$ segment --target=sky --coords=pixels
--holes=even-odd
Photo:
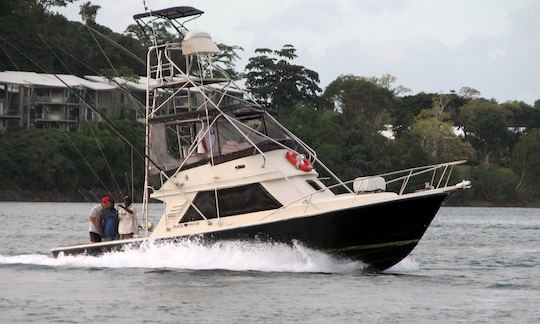
[[[256,49],[261,47],[279,49],[285,44],[293,44],[299,56],[296,62],[319,73],[323,89],[340,74],[353,74],[363,76],[380,76],[387,73],[394,75],[398,83],[411,89],[412,93],[457,91],[465,86],[479,90],[482,96],[502,102],[509,100],[520,100],[531,104],[540,97],[540,0],[400,0],[274,0],[270,1],[244,0],[225,1],[215,0],[185,1],[145,0],[148,7],[154,10],[181,5],[194,6],[206,13],[187,27],[209,32],[216,41],[231,45],[238,45],[245,49],[238,67],[243,68]],[[132,21],[133,14],[144,12],[143,0],[92,0],[93,4],[101,5],[96,22],[122,33]],[[56,10],[72,20],[80,21],[79,7],[83,0]]]

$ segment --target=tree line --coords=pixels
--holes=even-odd
[[[296,63],[296,49],[291,45],[285,45],[280,49],[257,49],[242,72],[234,64],[239,57],[240,47],[221,44],[222,54],[216,58],[236,79],[242,79],[257,101],[318,152],[320,159],[344,179],[444,161],[467,159],[469,163],[454,170],[454,180],[469,179],[473,181],[473,189],[461,193],[452,201],[457,204],[475,204],[538,205],[540,194],[540,99],[532,105],[518,101],[498,102],[491,98],[483,98],[480,92],[470,87],[444,93],[412,93],[389,74],[378,76],[341,75],[323,89],[317,72]],[[102,123],[89,123],[81,132],[69,133],[51,130],[24,129],[0,133],[0,190],[25,190],[63,192],[120,190],[129,193],[131,178],[131,150]],[[38,58],[50,71],[82,75],[109,69],[110,65],[85,26],[50,12],[50,5],[63,5],[73,1],[43,0],[8,0],[1,3],[0,26],[3,36],[15,42],[24,51]],[[81,7],[81,15],[88,25],[118,42],[140,57],[144,57],[146,40],[131,25],[122,35],[94,22],[99,7],[86,2]],[[144,66],[124,55],[107,42],[99,42],[118,73],[144,74]],[[3,46],[0,52],[0,70],[37,70],[28,61]],[[114,121],[119,129],[142,150],[145,128],[137,122],[119,119]],[[63,64],[54,56],[44,41],[69,49],[73,57],[62,52]],[[135,158],[135,188],[141,188],[143,167],[141,159]],[[162,25],[159,34],[163,39],[175,37]],[[385,130],[391,130],[392,138],[383,135]]]

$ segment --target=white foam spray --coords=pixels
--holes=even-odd
[[[219,269],[237,271],[292,272],[348,273],[361,272],[364,266],[361,262],[337,258],[305,247],[299,244],[290,245],[274,243],[264,243],[233,241],[219,242],[211,244],[205,244],[192,240],[187,240],[174,243],[150,243],[139,248],[131,248],[124,251],[107,253],[100,256],[60,256],[56,258],[41,254],[34,254],[10,256],[0,256],[0,264],[25,264],[55,267],[102,268],[161,268],[195,270],[204,270]]]

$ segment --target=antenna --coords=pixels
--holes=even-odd
[[[145,12],[148,12],[148,7],[146,3],[146,0],[143,0],[143,4]]]

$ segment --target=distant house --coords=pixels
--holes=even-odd
[[[140,77],[135,80],[116,78],[112,81],[100,76],[87,76],[83,78],[72,75],[58,74],[58,78],[51,74],[44,74],[32,72],[6,71],[0,73],[0,130],[29,127],[41,128],[45,129],[54,128],[70,131],[79,130],[85,121],[99,120],[100,116],[87,105],[85,101],[107,116],[114,116],[142,120],[144,113],[146,99],[147,77]],[[171,101],[164,102],[166,95],[155,99],[164,105],[159,114],[167,115],[195,109],[203,102],[200,90],[185,89],[177,93]],[[242,91],[228,88],[227,96],[219,102],[220,107],[237,103],[242,97]],[[222,85],[214,84],[212,93],[204,94],[211,98],[215,98],[216,104]]]

